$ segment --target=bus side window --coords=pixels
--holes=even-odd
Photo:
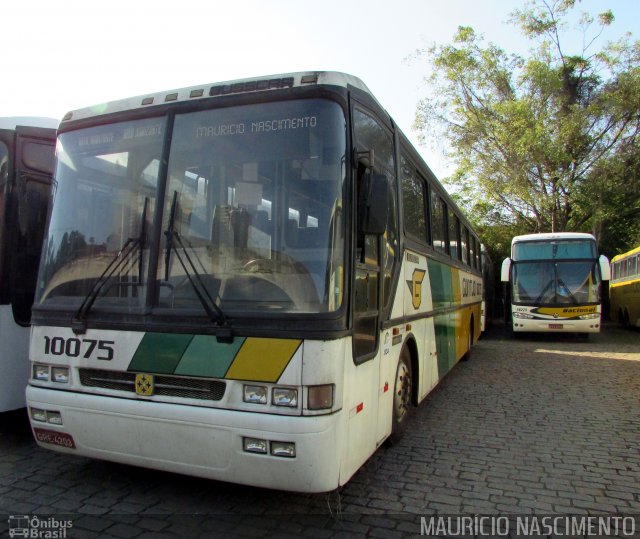
[[[428,216],[425,203],[426,197],[426,184],[417,174],[412,164],[402,155],[400,168],[402,185],[403,207],[403,224],[405,233],[411,237],[422,242],[427,242],[428,237],[427,232],[428,232],[426,220]]]
[[[443,200],[437,192],[433,189],[431,189],[431,227],[433,247],[437,251],[448,254],[447,235],[446,212],[446,206]]]
[[[463,263],[470,264],[470,256],[469,258],[470,251],[470,247],[469,242],[470,244],[469,229],[465,226],[462,231],[462,246],[461,250]]]
[[[461,255],[459,247],[460,243],[460,220],[450,207],[449,212],[449,237],[450,253],[453,259],[459,260]]]

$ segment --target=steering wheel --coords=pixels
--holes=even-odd
[[[257,273],[273,273],[273,259],[253,259],[248,262],[243,266],[242,270],[246,272]]]

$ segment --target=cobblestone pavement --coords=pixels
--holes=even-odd
[[[565,515],[640,514],[640,333],[610,327],[586,341],[569,336],[535,336],[513,340],[502,335],[499,326],[477,344],[470,361],[460,363],[414,414],[409,432],[397,446],[381,448],[341,491],[320,495],[302,495],[240,486],[62,455],[36,447],[25,425],[4,425],[0,433],[0,537],[9,537],[8,515],[25,515],[72,521],[65,537],[165,538],[172,537],[402,537],[421,534],[422,517],[457,514],[510,515]]]

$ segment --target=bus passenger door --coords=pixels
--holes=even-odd
[[[16,130],[17,137],[16,146],[16,170],[13,197],[13,240],[11,270],[11,300],[15,321],[22,325],[29,325],[42,246],[51,191],[54,162],[56,133],[54,129],[18,126]]]
[[[358,245],[356,251],[354,299],[354,322],[353,353],[355,362],[359,364],[375,356],[378,346],[379,333],[378,329],[379,325],[378,294],[380,274],[379,249],[379,239],[376,235],[364,234],[358,232]]]
[[[389,397],[391,392],[382,390],[391,358],[383,355],[379,345],[381,316],[390,305],[392,296],[391,285],[397,250],[397,216],[395,198],[395,155],[392,129],[369,109],[356,105],[352,110],[354,136],[357,154],[355,192],[356,231],[354,265],[355,271],[353,305],[353,354],[356,365],[358,383],[367,385],[360,390],[371,406],[367,423],[367,443],[372,451],[389,432],[392,406]]]

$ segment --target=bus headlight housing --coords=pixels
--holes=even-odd
[[[69,367],[51,367],[51,381],[58,383],[69,383]]]
[[[529,319],[533,319],[535,317],[534,316],[528,313],[525,313],[515,312],[512,314],[513,318]]]
[[[297,389],[291,388],[273,388],[272,397],[272,403],[277,406],[284,406],[293,408],[297,407],[298,399],[298,393]]]
[[[46,419],[48,423],[56,425],[63,425],[62,417],[60,412],[58,411],[47,411],[46,414]]]
[[[31,417],[33,421],[42,422],[46,422],[47,420],[46,411],[42,409],[30,407]]]
[[[34,364],[33,369],[33,379],[40,381],[49,381],[49,366],[40,364]]]
[[[267,454],[268,448],[268,444],[267,440],[245,437],[243,437],[243,448],[245,452],[263,454]]]
[[[296,456],[295,443],[291,442],[287,442],[271,441],[270,445],[271,453],[274,456],[290,458],[294,458]]]
[[[600,314],[598,313],[590,313],[592,314],[588,314],[580,316],[579,318],[582,320],[596,319],[600,318]]]
[[[267,404],[267,388],[264,386],[248,385],[244,385],[243,390],[243,398],[244,402],[255,404]]]

